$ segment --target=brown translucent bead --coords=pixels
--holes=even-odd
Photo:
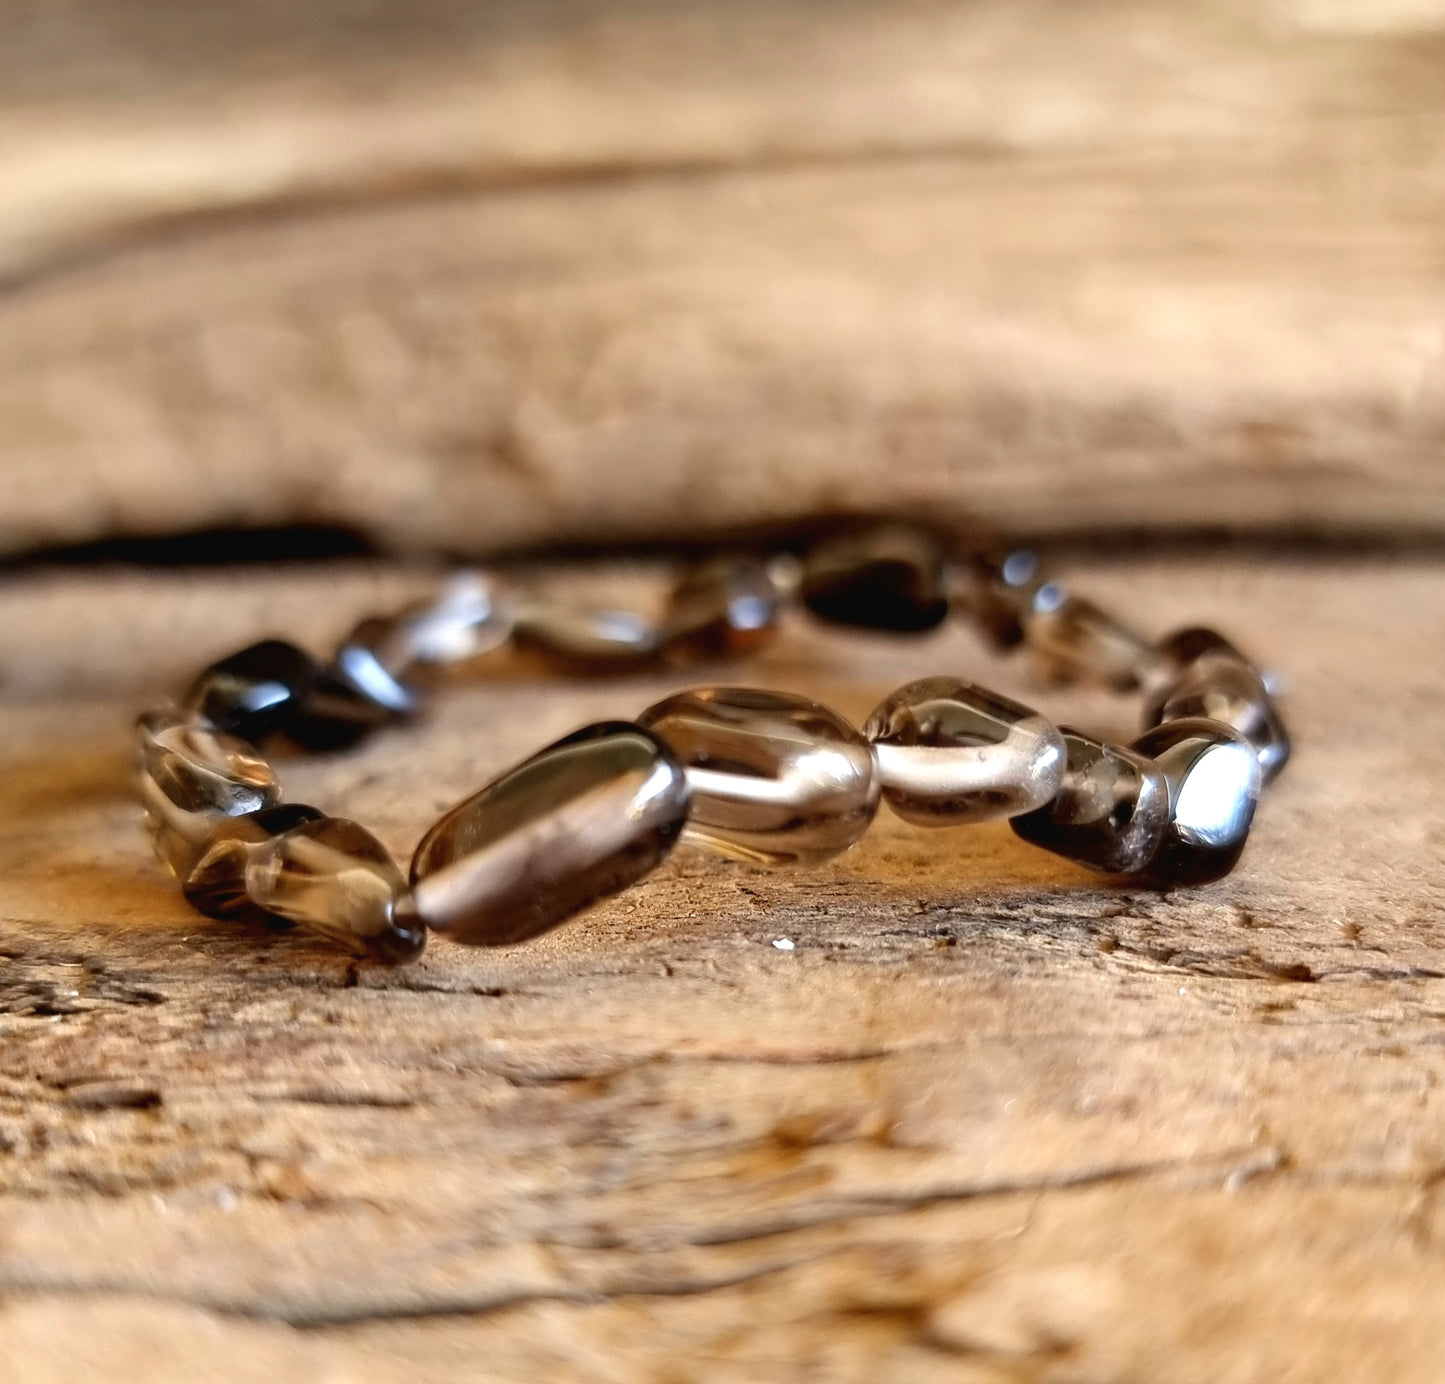
[[[273,771],[248,743],[170,710],[158,710],[142,716],[136,724],[136,769],[138,786],[158,857],[178,876],[184,876],[211,830],[225,819],[273,806],[281,800],[281,789]]]
[[[383,845],[358,823],[344,819],[325,817],[305,821],[250,848],[245,864],[245,892],[256,907],[338,941],[375,960],[395,965],[418,956],[425,945],[425,930],[410,908],[405,878]]]
[[[1089,601],[1062,593],[1052,587],[1036,593],[1023,618],[1026,641],[1034,653],[1038,673],[1045,682],[1070,683],[1081,680],[1098,683],[1120,693],[1137,690],[1148,676],[1156,657],[1153,645]]]
[[[752,653],[771,641],[778,629],[779,594],[766,565],[754,556],[735,556],[712,559],[688,573],[675,585],[662,625],[661,641],[667,657],[673,662],[693,662],[735,657]]]
[[[518,609],[512,638],[516,648],[537,657],[550,666],[569,673],[619,674],[640,671],[657,665],[661,647],[658,630],[648,621],[628,611],[581,609],[530,602]]]
[[[181,881],[185,898],[198,911],[213,918],[228,919],[267,916],[246,893],[246,869],[257,846],[300,825],[324,819],[324,812],[305,804],[284,804],[237,817],[228,818],[212,829]]]
[[[1244,737],[1225,724],[1200,717],[1167,722],[1145,732],[1130,748],[1154,761],[1164,775],[1169,790],[1170,823],[1157,853],[1141,874],[1145,881],[1162,887],[1201,884],[1223,877],[1236,866],[1247,840],[1261,786],[1261,769],[1254,749]]]
[[[513,616],[510,604],[483,573],[462,573],[448,581],[436,598],[415,603],[394,615],[364,620],[343,643],[337,658],[338,665],[367,681],[376,677],[379,686],[385,687],[385,681],[363,665],[370,663],[386,678],[409,690],[409,681],[433,669],[472,661],[500,647],[511,637]]]
[[[961,679],[934,676],[903,686],[874,710],[863,730],[875,747],[884,798],[899,816],[921,825],[940,826],[978,822],[1030,812],[1054,800],[1061,786],[1066,762],[1065,745],[1058,729],[1035,711]]]
[[[411,866],[414,906],[425,925],[455,940],[474,945],[504,945],[537,936],[636,881],[660,863],[672,849],[686,820],[690,796],[684,770],[661,740],[643,728],[627,722],[607,722],[584,728],[533,755],[448,812],[430,829],[418,847]]]
[[[971,618],[990,644],[1000,650],[1019,646],[1025,639],[1024,619],[1040,591],[1046,603],[1061,594],[1059,588],[1043,580],[1035,554],[1025,550],[1016,550],[1002,555],[973,555],[950,563],[947,579],[950,603],[957,612]]]
[[[856,729],[825,707],[799,696],[741,688],[706,688],[674,695],[647,709],[638,720],[660,737],[684,765],[692,794],[692,811],[683,836],[732,858],[767,866],[821,861],[852,847],[873,820],[880,791],[872,748]]]
[[[944,584],[945,550],[937,535],[913,526],[891,523],[837,533],[814,544],[805,554],[798,592],[803,602],[816,616],[834,623],[895,632],[918,632],[934,628],[944,619],[949,608]]]
[[[183,710],[253,745],[260,745],[278,733],[290,729],[323,672],[319,664],[305,651],[286,641],[270,639],[257,642],[211,665],[196,678],[183,700]]]
[[[1013,817],[1010,826],[1024,840],[1072,860],[1107,872],[1136,872],[1144,869],[1156,855],[1170,823],[1169,791],[1164,772],[1149,759],[1129,749],[1104,742],[1067,727],[1061,728],[1068,757],[1062,785],[1054,801],[1032,812]]]
[[[1291,742],[1280,712],[1258,669],[1225,638],[1208,629],[1195,628],[1178,631],[1159,644],[1159,658],[1166,675],[1155,684],[1145,710],[1144,723],[1146,728],[1185,718],[1206,718],[1226,724],[1245,737],[1255,748],[1266,785],[1284,768],[1291,754]]]

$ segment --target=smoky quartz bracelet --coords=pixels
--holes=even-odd
[[[493,946],[531,939],[642,878],[682,839],[763,868],[822,861],[855,845],[883,801],[910,824],[944,826],[1007,818],[1022,839],[1085,865],[1155,887],[1202,884],[1228,874],[1242,854],[1261,789],[1284,768],[1290,743],[1265,677],[1224,636],[1196,627],[1148,641],[1039,573],[1029,554],[958,557],[928,531],[888,524],[832,534],[800,555],[715,557],[683,576],[656,624],[623,612],[564,608],[511,592],[481,573],[457,576],[432,600],[356,626],[326,665],[279,639],[255,644],[205,669],[177,705],[148,712],[137,721],[137,780],[156,850],[196,909],[213,917],[278,919],[310,928],[380,962],[416,958],[430,930],[464,943]],[[282,800],[279,782],[259,750],[274,744],[333,752],[419,711],[428,671],[464,664],[509,645],[577,674],[739,657],[766,644],[790,601],[828,622],[905,633],[931,630],[956,611],[973,620],[993,645],[1029,648],[1048,682],[1090,681],[1145,697],[1144,733],[1127,747],[1053,724],[1031,709],[954,676],[925,677],[889,695],[859,729],[813,700],[777,692],[715,686],[675,693],[628,721],[589,725],[534,754],[449,811],[424,834],[406,875],[360,824]]]

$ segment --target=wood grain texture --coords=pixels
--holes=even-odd
[[[0,1374],[29,1381],[457,1380],[1004,1381],[1435,1381],[1445,1304],[1440,1247],[1445,936],[1441,771],[1445,764],[1445,584],[1429,562],[1099,564],[1077,584],[1155,632],[1202,617],[1271,655],[1286,676],[1299,755],[1266,804],[1241,870],[1218,886],[1173,896],[1110,888],[995,828],[926,833],[884,815],[856,852],[809,874],[760,874],[681,851],[647,884],[533,946],[489,953],[436,944],[418,967],[361,970],[308,941],[200,921],[149,862],[125,783],[124,722],[137,702],[212,651],[276,628],[317,639],[418,577],[386,568],[192,578],[70,573],[0,585],[5,675],[0,787]],[[567,685],[514,679],[452,688],[426,726],[384,738],[349,758],[285,766],[290,795],[355,814],[404,852],[432,814],[521,753],[584,720],[634,710],[664,689],[646,679]],[[907,676],[954,668],[1121,735],[1134,708],[1104,697],[1036,696],[1018,666],[993,663],[963,630],[911,643],[824,635],[798,621],[746,678],[814,693],[855,717]]]
[[[5,3],[0,83],[0,549],[226,524],[339,523],[414,552],[695,535],[826,511],[890,509],[1031,533],[1145,527],[1431,534],[1445,531],[1439,461],[1445,429],[1445,87],[1438,81],[1445,23],[1439,0],[1302,0],[1174,6],[1147,0],[876,4],[507,3],[114,5]]]

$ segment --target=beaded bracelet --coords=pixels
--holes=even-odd
[[[457,576],[432,600],[356,626],[325,666],[290,643],[267,639],[205,669],[179,703],[139,718],[137,780],[156,850],[196,909],[214,918],[263,918],[307,926],[387,964],[416,958],[429,930],[470,945],[502,945],[534,938],[649,873],[681,837],[758,867],[822,861],[855,845],[883,800],[907,822],[938,827],[1006,818],[1022,839],[1091,867],[1158,888],[1205,883],[1228,874],[1241,856],[1261,790],[1286,764],[1290,743],[1264,676],[1222,635],[1192,627],[1152,643],[1040,574],[1030,554],[952,556],[941,538],[916,528],[887,525],[831,534],[799,555],[714,557],[683,577],[656,625],[622,612],[570,609],[508,592],[482,573]],[[379,841],[357,823],[282,800],[276,775],[255,748],[277,742],[331,752],[417,712],[426,671],[467,663],[510,643],[571,672],[619,671],[747,654],[768,642],[792,599],[826,622],[904,633],[932,630],[953,610],[971,617],[996,647],[1029,646],[1050,682],[1092,681],[1145,695],[1145,732],[1127,748],[1052,723],[1031,709],[950,675],[916,680],[889,696],[859,729],[803,696],[731,687],[704,687],[666,697],[632,721],[591,724],[539,751],[448,812],[424,834],[406,879]]]

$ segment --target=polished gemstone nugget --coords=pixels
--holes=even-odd
[[[411,872],[416,913],[428,927],[459,942],[499,946],[537,936],[640,879],[668,855],[684,827],[691,798],[683,769],[667,746],[651,732],[630,722],[604,722],[584,728],[531,756],[444,815],[425,835],[414,856]]]
[[[1162,843],[1170,822],[1169,789],[1164,773],[1150,758],[1063,726],[1067,760],[1061,790],[1049,804],[1011,819],[1011,827],[1021,838],[1064,857],[1107,872],[1139,872],[1148,866]]]
[[[871,746],[852,725],[828,709],[801,696],[742,688],[701,688],[671,696],[647,709],[638,720],[662,739],[685,767],[693,804],[684,837],[736,859],[767,866],[821,861],[853,846],[875,817],[880,783]]]
[[[1203,884],[1226,876],[1236,865],[1245,847],[1260,792],[1262,776],[1255,748],[1234,729],[1216,720],[1193,718],[1166,722],[1142,734],[1130,748],[1154,761],[1165,777],[1169,791],[1170,823],[1157,853],[1141,874],[1146,881],[1162,887]]]
[[[862,529],[844,531],[816,542],[804,555],[798,594],[816,616],[833,623],[897,632],[921,632],[938,626],[949,612],[945,588],[945,549],[937,536],[925,530],[902,524],[885,524]]]
[[[884,798],[899,816],[921,825],[943,826],[984,821],[1032,811],[1054,800],[1062,784],[1067,756],[1062,735],[1052,724],[1033,710],[963,680],[944,676],[921,679],[901,688],[875,709],[862,730],[875,747]]]
[[[307,820],[256,845],[245,860],[245,891],[260,910],[289,920],[339,942],[375,960],[394,964],[414,959],[425,946],[425,929],[411,908],[405,878],[385,847],[361,825],[346,819],[325,817]]]
[[[1255,748],[1266,785],[1286,766],[1291,753],[1291,742],[1280,711],[1259,670],[1224,637],[1206,628],[1180,630],[1159,644],[1159,657],[1166,671],[1154,685],[1145,710],[1145,728],[1180,719],[1201,717],[1222,722],[1242,734]]]
[[[281,798],[281,788],[271,768],[248,743],[214,729],[198,720],[167,709],[146,713],[136,722],[136,771],[138,787],[157,854],[178,876],[183,876],[211,830],[223,820],[275,805]]]
[[[662,622],[661,641],[668,660],[675,663],[697,662],[742,656],[760,650],[777,634],[780,597],[766,564],[759,558],[743,555],[714,558],[684,575],[675,586]]]

